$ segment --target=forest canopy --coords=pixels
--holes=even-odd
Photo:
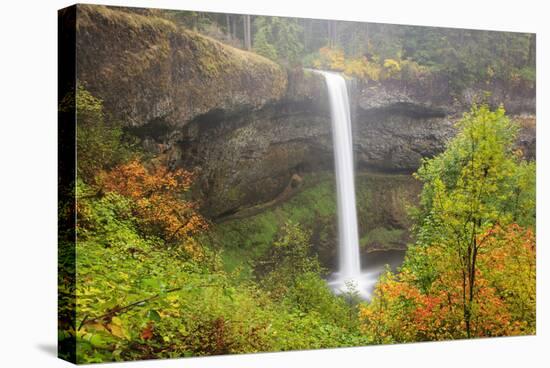
[[[473,83],[487,83],[497,80],[531,84],[535,83],[536,40],[534,34],[385,24],[327,20],[176,11],[163,11],[163,15],[181,25],[238,47],[254,51],[268,58],[290,66],[300,65],[342,71],[351,76],[377,81],[383,79],[394,78],[408,80],[431,77],[448,78],[454,90],[458,91]]]

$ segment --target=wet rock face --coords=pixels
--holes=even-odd
[[[311,113],[311,106],[303,105],[288,109],[288,106],[271,106],[258,112],[228,116],[204,117],[188,124],[182,131],[181,136],[173,148],[178,152],[174,165],[197,169],[199,179],[196,186],[206,214],[214,218],[230,214],[244,208],[272,200],[285,189],[294,174],[306,171],[312,171],[332,165],[332,147],[330,133],[330,119],[328,115]]]
[[[333,169],[333,152],[330,115],[327,106],[311,100],[298,103],[287,102],[265,108],[259,111],[228,114],[220,111],[202,116],[186,125],[179,133],[173,148],[173,165],[196,169],[198,173],[197,194],[207,215],[213,218],[223,217],[248,207],[271,200],[284,190],[293,174]],[[453,133],[452,123],[444,116],[425,110],[420,111],[414,106],[393,106],[366,113],[361,111],[353,120],[355,160],[358,170],[369,169],[385,172],[411,172],[417,169],[422,157],[435,155],[443,150],[445,142]]]
[[[447,141],[453,136],[454,132],[453,124],[450,117],[435,110],[431,110],[410,104],[395,104],[388,107],[359,112],[356,117],[354,125],[354,148],[357,165],[361,168],[372,168],[386,172],[412,172],[418,168],[422,157],[430,157],[437,154],[443,150]]]
[[[535,114],[536,106],[536,86],[532,84],[516,84],[512,82],[493,81],[488,84],[484,83],[470,86],[459,93],[452,90],[448,80],[441,77],[433,80],[402,81],[390,80],[379,83],[358,83],[356,87],[356,102],[360,110],[367,111],[386,108],[397,105],[409,105],[437,113],[451,116],[455,115],[459,116],[465,111],[469,110],[472,104],[484,102],[495,108],[502,104],[508,113],[512,115]]]
[[[362,254],[374,251],[405,250],[412,237],[409,231],[412,224],[407,212],[408,207],[416,204],[421,190],[421,183],[409,175],[372,173],[366,172],[356,172],[356,179],[357,217],[358,221],[359,241]],[[337,219],[333,217],[322,217],[316,221],[312,228],[312,244],[323,265],[331,269],[337,269],[338,249],[335,245],[338,241],[337,230]]]
[[[453,113],[454,109],[448,96],[448,91],[442,90],[442,94],[437,94],[437,90],[435,91],[422,90],[423,94],[418,90],[420,86],[408,87],[400,83],[394,83],[391,82],[379,83],[373,85],[367,84],[360,84],[356,86],[356,102],[359,110],[367,112],[388,109],[408,108],[411,113],[416,110],[417,115],[421,115],[423,111],[430,115],[436,114],[444,115]]]

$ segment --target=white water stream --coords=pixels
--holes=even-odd
[[[348,292],[355,289],[362,298],[368,298],[381,270],[369,272],[361,272],[356,204],[352,130],[351,126],[350,109],[346,81],[340,74],[322,71],[316,71],[324,76],[327,86],[330,103],[335,164],[338,214],[339,252],[339,270],[329,279],[329,285],[338,293]]]

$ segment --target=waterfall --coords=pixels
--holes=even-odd
[[[350,114],[350,107],[345,79],[339,74],[327,72],[321,72],[325,78],[327,86],[330,103],[335,164],[336,185],[337,191],[339,246],[339,273],[342,278],[356,279],[361,271],[360,264],[356,206],[354,165],[352,143],[352,134]]]
[[[332,134],[334,150],[337,197],[339,244],[339,269],[329,284],[333,287],[336,292],[343,292],[352,286],[361,296],[367,299],[370,295],[370,291],[376,280],[376,276],[372,273],[361,273],[356,204],[352,130],[351,126],[350,107],[345,79],[340,74],[323,71],[314,71],[323,75],[325,79],[329,96],[332,126]]]

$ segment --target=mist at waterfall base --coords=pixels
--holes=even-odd
[[[384,257],[376,257],[383,262],[364,262],[366,267],[361,268],[361,261],[358,232],[355,187],[355,180],[353,150],[353,139],[351,123],[350,108],[346,82],[341,74],[318,70],[314,71],[324,76],[326,82],[330,104],[332,128],[332,137],[334,149],[338,220],[339,262],[339,268],[337,272],[333,273],[329,279],[328,284],[336,294],[357,293],[362,299],[369,299],[378,278],[384,269]],[[402,259],[398,252],[396,259]],[[389,267],[394,266],[396,262],[386,262],[394,264]]]

